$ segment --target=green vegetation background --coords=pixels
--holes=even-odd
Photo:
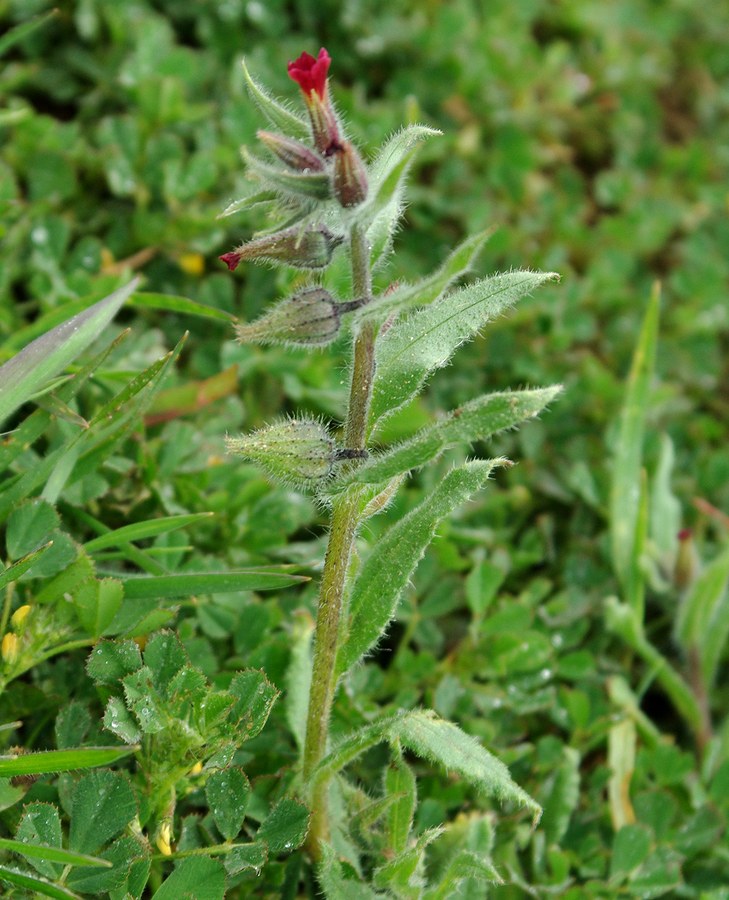
[[[519,464],[443,531],[420,568],[389,643],[355,683],[364,707],[429,705],[483,739],[546,809],[544,824],[529,845],[528,824],[516,818],[498,825],[496,860],[526,883],[578,886],[570,896],[728,896],[729,864],[724,824],[729,807],[729,735],[718,735],[707,763],[650,673],[605,627],[605,598],[618,591],[609,556],[606,519],[615,431],[631,357],[652,285],[663,284],[656,378],[647,415],[646,462],[652,475],[664,433],[676,449],[672,485],[699,556],[709,562],[726,543],[729,506],[729,302],[729,5],[678,0],[431,2],[176,0],[59,3],[59,13],[6,54],[0,81],[0,335],[9,339],[45,313],[86,295],[104,296],[138,270],[148,291],[183,295],[250,319],[291,284],[290,276],[251,266],[231,276],[216,258],[261,225],[254,212],[220,220],[216,215],[245,189],[239,146],[252,143],[260,120],[244,91],[239,58],[278,95],[296,97],[285,66],[303,50],[329,49],[336,99],[364,153],[405,122],[421,121],[445,132],[422,151],[412,176],[410,204],[390,277],[407,280],[431,269],[468,233],[497,226],[481,258],[480,272],[527,267],[561,272],[562,283],[543,288],[458,357],[388,437],[396,438],[482,391],[562,381],[566,393],[546,416],[474,452],[512,457]],[[325,519],[308,499],[268,484],[257,471],[222,457],[223,434],[258,426],[286,410],[303,409],[337,418],[344,401],[343,356],[235,347],[225,325],[127,308],[114,327],[131,326],[134,344],[115,360],[120,374],[146,365],[192,331],[171,384],[193,391],[162,394],[142,438],[115,456],[114,464],[75,485],[69,503],[86,504],[110,527],[157,515],[212,510],[218,515],[179,539],[178,566],[214,571],[217,565],[292,562],[315,567],[323,552]],[[313,588],[283,592],[275,601],[225,596],[180,614],[177,624],[191,657],[210,677],[240,665],[261,666],[280,687],[288,660],[287,629],[294,608],[314,602]],[[608,736],[620,713],[607,694],[616,675],[633,687],[651,724],[669,740],[648,746],[640,729],[630,795],[637,830],[620,845],[608,801]],[[73,654],[31,678],[3,706],[3,719],[29,719],[39,748],[64,698],[64,677],[79,696],[93,695]],[[658,558],[646,623],[650,639],[681,672],[686,666],[671,638],[678,592],[658,588],[671,580],[674,558]],[[420,788],[419,827],[437,824],[475,802],[466,789],[424,769]],[[3,0],[0,23],[7,26],[52,8],[41,0]],[[393,512],[398,515],[443,475],[452,458],[419,476]],[[709,701],[718,724],[727,712],[726,666]],[[275,713],[259,741],[259,752],[278,745],[284,719]],[[521,896],[522,888],[503,888],[493,896]]]

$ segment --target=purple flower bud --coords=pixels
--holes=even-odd
[[[355,206],[361,203],[366,199],[368,188],[367,174],[364,163],[356,150],[351,143],[344,141],[334,153],[333,191],[336,198],[343,207],[347,208]]]
[[[337,246],[342,242],[343,238],[330,232],[323,224],[304,228],[294,226],[277,233],[256,239],[243,244],[234,250],[219,257],[232,272],[244,260],[277,262],[284,263],[294,268],[319,269],[328,265]]]
[[[324,171],[325,167],[324,159],[303,143],[288,137],[263,130],[259,130],[256,135],[262,143],[286,165],[290,168],[302,172],[319,172]]]

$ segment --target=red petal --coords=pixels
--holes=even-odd
[[[234,252],[230,252],[223,255],[219,256],[219,259],[223,261],[227,266],[230,271],[234,271],[240,263],[240,254]]]
[[[298,59],[288,64],[288,72],[293,81],[298,83],[305,95],[315,92],[322,98],[324,97],[328,72],[332,60],[325,48],[321,48],[317,58],[306,52],[302,53]]]

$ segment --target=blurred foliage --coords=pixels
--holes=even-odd
[[[710,731],[696,742],[643,653],[605,628],[605,600],[620,590],[612,569],[608,530],[609,498],[628,368],[654,280],[662,282],[662,312],[655,373],[645,411],[643,462],[654,497],[675,497],[677,527],[692,529],[689,547],[659,541],[665,506],[654,512],[647,539],[645,633],[662,658],[696,688],[696,647],[681,641],[674,624],[689,581],[726,546],[729,508],[728,413],[729,257],[729,6],[673,0],[531,0],[527,2],[326,0],[207,0],[185,5],[168,0],[70,0],[11,46],[0,45],[0,332],[5,340],[0,363],[34,336],[33,324],[74,301],[100,299],[140,272],[146,291],[183,296],[250,320],[293,285],[293,276],[250,266],[231,277],[215,257],[251,234],[255,213],[215,219],[245,188],[238,146],[251,143],[260,118],[245,94],[239,59],[281,96],[294,96],[285,61],[324,45],[332,56],[337,101],[365,150],[405,123],[422,122],[445,132],[422,150],[413,171],[410,204],[394,267],[379,274],[380,285],[430,272],[466,234],[497,225],[478,266],[484,272],[528,266],[562,273],[561,285],[545,287],[463,352],[381,440],[402,437],[481,391],[564,382],[566,393],[545,419],[474,449],[520,462],[443,529],[417,573],[388,640],[339,697],[334,729],[362,724],[382,708],[430,706],[485,742],[547,811],[534,836],[524,818],[487,821],[497,871],[510,885],[490,889],[489,897],[522,897],[533,885],[563,897],[661,896],[724,897],[729,877],[725,829],[729,806],[729,740],[726,654],[703,705]],[[58,538],[43,583],[58,573],[58,556],[122,524],[211,511],[215,517],[146,540],[136,552],[172,571],[216,572],[242,566],[292,562],[314,576],[322,560],[324,517],[309,499],[270,485],[254,470],[223,457],[223,434],[256,427],[295,407],[337,418],[343,407],[345,357],[233,346],[225,322],[128,305],[105,333],[111,339],[129,325],[134,339],[118,342],[72,407],[45,407],[50,426],[39,445],[3,460],[3,479],[30,471],[85,420],[191,331],[175,365],[138,425],[59,483],[51,525]],[[222,692],[237,669],[262,668],[276,689],[284,689],[293,632],[314,607],[315,585],[275,593],[213,593],[160,610],[173,619],[191,666]],[[87,651],[70,649],[22,674],[0,701],[0,721],[24,720],[22,731],[0,730],[4,746],[55,747],[58,716],[70,698],[93,713],[92,737],[100,731],[104,701],[83,670]],[[234,756],[253,786],[250,835],[271,815],[296,754],[278,703],[263,731]],[[418,833],[461,815],[428,852],[434,873],[447,868],[449,840],[481,806],[472,790],[418,762]],[[295,855],[256,874],[260,858],[228,867],[230,896],[294,896],[302,859]],[[192,775],[177,833],[182,848],[200,847],[217,826]],[[364,536],[370,542],[441,481],[456,453],[419,476]],[[52,10],[46,0],[0,0],[2,30]],[[24,787],[28,801],[72,803],[69,775]],[[376,748],[355,762],[353,776],[368,787],[382,763]],[[130,564],[123,548],[104,551],[100,568]],[[7,834],[16,834],[18,806],[0,813]],[[29,590],[22,579],[7,602],[17,610]],[[676,457],[666,465],[666,434]],[[464,896],[485,897],[483,885]]]

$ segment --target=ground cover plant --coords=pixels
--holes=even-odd
[[[305,4],[107,4],[86,0],[51,13],[48,3],[2,4],[0,150],[2,349],[0,516],[3,522],[0,873],[7,896],[373,896],[725,896],[727,883],[726,512],[729,495],[726,448],[726,12],[669,3],[563,4],[343,4],[323,13]],[[497,273],[525,268],[562,275],[496,319],[436,373],[447,352],[421,356],[426,389],[387,418],[412,389],[396,370],[396,340],[438,308],[408,293],[420,278],[455,301]],[[353,537],[353,565],[335,676],[343,676],[327,723],[332,681],[310,705],[307,675],[327,549],[330,516],[346,517],[344,497],[380,494]],[[269,101],[297,93],[284,64],[323,44],[333,56],[339,142],[316,150],[301,111]],[[326,271],[242,265],[231,275],[216,258],[257,231],[302,225],[323,245],[324,225],[337,244]],[[387,380],[373,390],[373,437],[352,441],[349,349],[370,326]],[[470,444],[492,408],[479,395],[524,399],[559,381],[566,389],[539,420]],[[495,469],[488,485],[441,520],[430,548],[409,580],[408,547],[428,533],[439,513],[504,456],[518,464]],[[352,238],[358,226],[372,230],[374,254],[385,248],[403,187],[409,200],[388,259],[373,268],[371,293]],[[251,193],[250,172],[267,182],[290,219],[282,224],[263,202],[219,211]],[[297,171],[303,151],[272,136],[293,130],[314,154],[314,174]],[[283,485],[224,448],[224,436],[284,479]],[[389,585],[379,580],[388,551],[406,569]],[[416,466],[413,477],[383,497],[376,488]],[[294,464],[275,438],[307,445]],[[377,595],[375,618],[355,615]],[[263,330],[284,345],[258,346]],[[305,102],[325,98],[304,82]],[[329,340],[325,350],[288,346]]]

